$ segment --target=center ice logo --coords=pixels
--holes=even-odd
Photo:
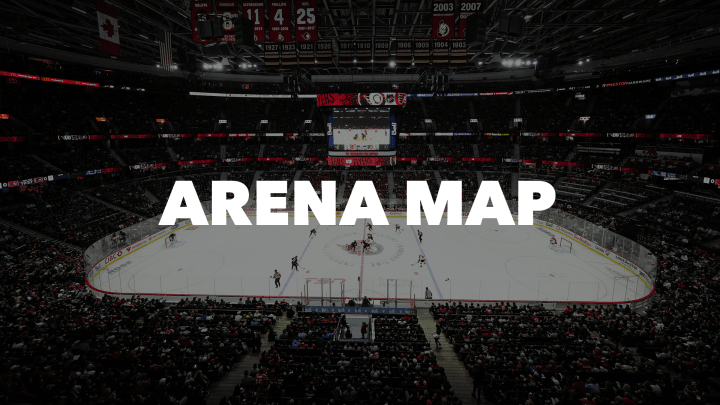
[[[350,246],[350,243],[343,245],[338,243],[337,245],[342,250],[350,254],[357,255],[362,255],[363,251],[363,240],[362,239],[356,240],[357,246],[354,251],[352,249],[348,249],[348,246]],[[373,242],[365,251],[364,253],[369,256],[381,254],[385,249],[383,245]]]

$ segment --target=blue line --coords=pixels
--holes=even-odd
[[[291,268],[291,275],[287,278],[286,282],[281,291],[279,295],[282,296],[284,295],[284,292],[293,276],[298,271],[296,271]],[[303,252],[298,259],[298,265],[302,258],[306,252],[310,244],[316,235],[313,235],[307,245]],[[315,229],[319,228],[319,224]]]
[[[437,291],[440,299],[444,299],[441,290],[440,290],[430,266],[427,258],[426,256],[425,263],[426,265],[430,274]],[[413,229],[413,234],[418,245],[423,256],[425,256],[424,252],[421,246],[417,236],[417,233],[412,225],[411,226],[412,231]]]

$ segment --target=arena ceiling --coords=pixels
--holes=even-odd
[[[498,62],[504,58],[531,60],[544,53],[557,52],[559,65],[570,65],[585,61],[608,61],[637,53],[668,48],[667,57],[682,56],[682,44],[714,36],[720,37],[719,0],[613,0],[600,2],[595,0],[486,0],[483,5],[488,27],[485,41],[468,49],[468,66],[457,68],[448,68],[448,72],[466,73],[507,69]],[[4,0],[0,17],[0,36],[19,42],[58,49],[89,56],[109,57],[100,51],[94,0]],[[319,34],[321,38],[375,37],[379,38],[430,37],[431,0],[318,0],[319,16]],[[153,37],[159,28],[172,32],[176,58],[178,46],[197,56],[198,62],[218,62],[217,58],[210,57],[205,48],[192,42],[188,0],[105,0],[118,8],[122,55],[118,60],[152,66],[159,61],[159,48]],[[493,53],[493,44],[498,38],[498,20],[502,14],[520,15],[526,20],[524,35],[517,39],[518,47],[511,53]],[[261,44],[249,51],[233,46],[230,69],[240,71],[239,64],[257,65],[256,73],[270,73],[263,69],[263,51]],[[416,73],[418,68],[394,68],[380,66],[373,68],[364,68],[362,73]],[[312,75],[347,73],[349,68],[338,67],[336,62],[335,68],[311,71]],[[335,55],[338,41],[334,41]]]

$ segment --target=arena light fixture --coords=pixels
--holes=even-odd
[[[395,61],[390,61],[389,64],[390,67],[395,67],[396,65]]]
[[[522,60],[521,59],[517,59],[515,62],[515,66],[521,66],[522,62]]]
[[[579,65],[582,65],[583,63],[582,59],[581,61],[578,62]]]

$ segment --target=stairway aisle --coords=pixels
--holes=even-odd
[[[224,374],[221,380],[211,385],[210,390],[210,394],[205,402],[209,405],[215,405],[219,404],[222,397],[231,395],[236,385],[240,383],[245,371],[251,371],[253,364],[259,362],[261,352],[269,349],[273,342],[269,342],[266,333],[262,338],[262,344],[259,352],[255,353],[250,353],[242,358],[241,361],[235,364],[232,369]],[[292,321],[284,315],[281,315],[277,320],[273,328],[278,334]]]
[[[482,394],[477,398],[471,397],[472,389],[472,379],[469,372],[465,369],[463,364],[459,359],[452,347],[448,338],[441,334],[440,341],[441,349],[434,349],[436,354],[437,363],[445,369],[445,373],[457,397],[465,404],[490,404],[484,398]],[[435,322],[432,315],[427,308],[418,308],[418,322],[422,327],[429,342],[434,348],[434,341],[433,334],[435,330]]]

